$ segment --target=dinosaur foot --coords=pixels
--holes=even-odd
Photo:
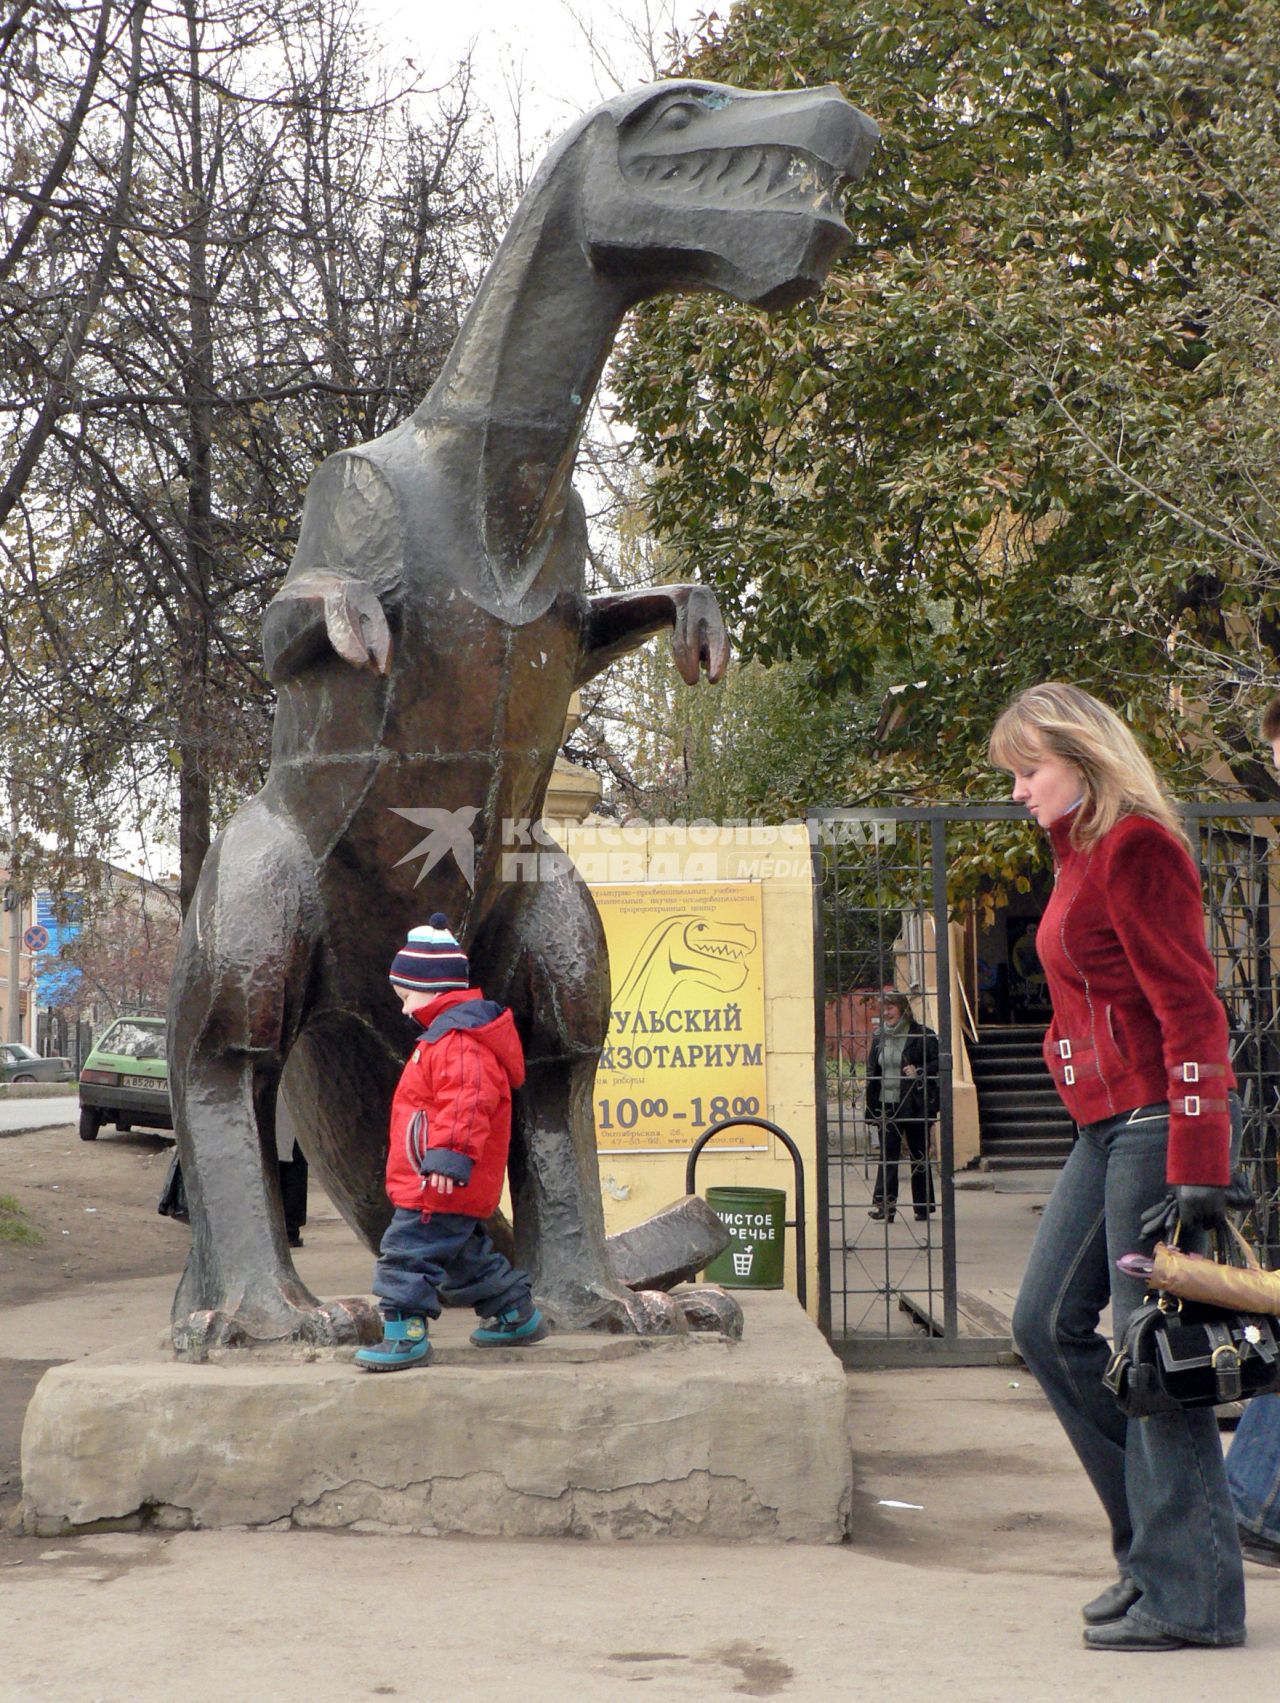
[[[567,1332],[596,1331],[650,1337],[666,1337],[685,1333],[688,1327],[682,1310],[672,1296],[659,1290],[632,1290],[613,1279],[592,1279],[545,1285],[535,1280],[535,1301],[554,1330]]]
[[[322,1347],[375,1343],[382,1338],[382,1317],[377,1307],[366,1298],[344,1298],[302,1306],[283,1300],[269,1309],[262,1306],[200,1309],[173,1321],[172,1340],[177,1358],[197,1362],[206,1360],[212,1350],[295,1344]]]
[[[735,1298],[710,1284],[670,1291],[655,1289],[631,1289],[617,1283],[596,1284],[569,1297],[557,1298],[538,1292],[538,1303],[557,1330],[591,1330],[648,1337],[667,1337],[695,1332],[716,1332],[735,1339],[742,1335],[742,1312]]]
[[[593,1327],[617,1334],[632,1334],[645,1337],[669,1336],[687,1334],[689,1327],[684,1312],[675,1297],[662,1290],[634,1290],[626,1289]]]
[[[711,1283],[677,1290],[671,1295],[683,1311],[690,1331],[720,1334],[732,1340],[740,1340],[743,1333],[743,1315],[740,1303],[730,1292]]]

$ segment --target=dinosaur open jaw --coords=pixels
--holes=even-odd
[[[640,156],[629,162],[628,174],[651,192],[675,199],[685,195],[705,206],[759,210],[766,208],[801,211],[841,220],[840,194],[850,179],[844,171],[805,151],[784,145],[763,144],[749,147],[690,150],[676,154],[660,153]]]
[[[699,954],[720,959],[727,962],[737,963],[743,961],[749,949],[745,944],[737,944],[724,941],[715,942],[700,938],[694,943]]]

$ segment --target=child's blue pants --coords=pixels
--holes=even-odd
[[[484,1319],[531,1300],[531,1284],[527,1273],[513,1266],[493,1245],[481,1221],[467,1215],[433,1212],[425,1221],[417,1210],[397,1208],[382,1240],[372,1290],[384,1306],[439,1318],[442,1309],[441,1290],[450,1305],[471,1306]]]

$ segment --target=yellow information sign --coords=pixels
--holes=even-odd
[[[591,889],[607,934],[612,980],[611,1021],[595,1084],[595,1121],[598,1148],[616,1151],[688,1149],[707,1126],[731,1116],[767,1115],[761,892],[757,883],[741,883],[606,885]],[[741,1147],[760,1146],[759,1133],[744,1129],[725,1141]]]

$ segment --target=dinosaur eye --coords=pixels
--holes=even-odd
[[[686,128],[696,115],[697,109],[691,102],[681,101],[666,109],[661,118],[658,127],[665,131],[676,131]]]

